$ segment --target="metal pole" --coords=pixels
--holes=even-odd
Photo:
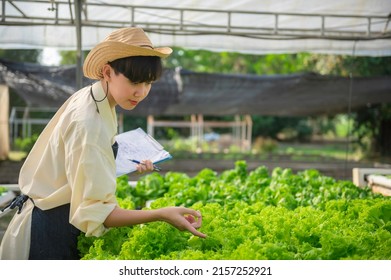
[[[76,29],[77,47],[76,58],[77,56],[76,69],[76,83],[77,89],[83,88],[82,87],[82,46],[82,41],[81,43],[82,38],[82,34],[81,27],[82,23],[81,22],[82,0],[76,0],[75,2],[74,0],[75,8],[75,23]]]
[[[4,22],[5,21],[6,11],[5,12],[6,7],[5,9],[6,5],[4,4],[6,4],[4,0],[2,2],[2,20],[0,20]]]

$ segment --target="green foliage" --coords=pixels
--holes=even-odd
[[[3,187],[0,186],[0,195],[3,193],[7,192],[9,190],[7,188]]]
[[[366,151],[366,156],[368,157],[391,156],[391,147],[389,144],[391,140],[391,134],[390,130],[391,120],[391,104],[380,104],[359,109],[355,114],[355,121],[353,128],[358,138],[358,142],[364,151]]]
[[[166,255],[173,251],[179,250],[186,246],[188,238],[189,237],[168,224],[163,222],[154,222],[156,223],[149,224],[142,227],[136,227],[129,233],[129,237],[122,245],[122,249],[119,255],[119,259],[140,260],[156,259],[163,255]],[[157,232],[159,236],[156,236]]]
[[[59,53],[61,57],[60,65],[69,65],[76,64],[77,60],[77,51],[71,51],[63,50],[65,51],[60,51]],[[83,54],[82,54],[84,58],[87,56],[89,51],[83,51]]]
[[[174,47],[173,52],[165,61],[165,66],[169,68],[181,67],[185,69],[200,72],[232,73],[253,74],[265,75],[286,74],[301,72],[305,71],[307,66],[305,62],[312,55],[308,54],[279,54],[257,55],[239,53],[225,52],[215,52],[204,50],[192,50]]]
[[[175,47],[172,55],[163,61],[166,68],[181,67],[185,69],[199,72],[216,73],[254,74],[261,75],[290,74],[304,72],[313,72],[325,75],[364,77],[390,75],[391,71],[391,57],[357,57],[353,55],[339,55],[300,53],[296,54],[278,54],[256,55],[239,53],[215,52],[204,50],[191,50]],[[362,108],[354,113],[354,132],[358,137],[358,142],[363,150],[367,152],[367,156],[391,156],[391,149],[388,144],[391,140],[387,129],[391,118],[389,114],[389,104],[380,104]],[[276,139],[278,134],[282,132],[295,132],[294,134],[290,133],[294,140],[307,140],[314,130],[308,122],[312,117],[302,117],[298,118],[266,116],[254,116],[254,126],[252,131],[254,137],[262,136]],[[0,50],[0,56],[14,61],[27,62],[38,62],[42,50]],[[131,121],[125,117],[124,125],[126,130],[145,125],[145,118],[133,117]],[[61,64],[76,64],[76,51],[60,51],[62,59]],[[11,99],[11,104],[16,102],[16,97]],[[89,51],[84,51],[83,57],[87,55]],[[329,127],[328,131],[337,130]],[[376,115],[381,116],[380,122]]]
[[[223,52],[219,53],[203,50],[188,50],[180,48],[174,48],[174,53],[166,60],[166,65],[171,68],[179,66],[191,71],[207,72],[268,75],[283,74],[289,74],[303,72],[314,72],[323,75],[331,75],[347,77],[351,76],[356,77],[387,76],[391,74],[391,57],[359,57],[352,55],[339,55],[300,53],[296,54],[277,54],[257,55]],[[380,104],[362,108],[354,113],[354,133],[358,134],[358,141],[363,150],[367,152],[368,156],[391,156],[390,142],[391,138],[388,128],[391,122],[390,111],[390,104]],[[289,131],[294,131],[298,135],[293,135],[296,140],[306,140],[313,133],[307,121],[312,118],[306,117],[298,118],[266,116],[254,116],[253,136],[264,136],[276,138],[278,133]]]
[[[0,57],[11,61],[20,62],[26,62],[37,63],[39,59],[42,52],[42,50],[24,49],[0,49]]]
[[[195,260],[211,259],[216,260],[246,259],[291,260],[377,259],[391,259],[391,202],[390,198],[374,194],[370,190],[359,188],[348,181],[338,181],[330,177],[323,176],[316,170],[305,170],[296,174],[289,169],[275,168],[271,172],[263,165],[249,172],[245,161],[237,161],[234,169],[224,171],[220,175],[209,169],[205,169],[192,178],[183,173],[167,173],[164,177],[151,174],[141,178],[139,188],[146,188],[138,191],[144,201],[149,198],[156,199],[150,204],[151,209],[182,205],[202,211],[203,219],[201,231],[209,236],[205,239],[196,237],[187,232],[182,232],[166,223],[158,222],[122,228],[114,228],[100,238],[90,238],[80,237],[79,246],[84,259],[154,259],[168,260],[172,259]],[[126,184],[126,178],[122,177],[117,184],[122,191],[121,200],[126,193],[136,200],[135,192]]]
[[[28,153],[31,150],[39,136],[38,134],[34,134],[30,137],[23,138],[19,138],[15,139],[15,146],[18,150],[23,151]]]
[[[350,70],[354,76],[376,76],[391,75],[391,57],[366,57],[344,56],[341,64],[342,64],[341,68],[345,68]]]
[[[107,232],[100,238],[95,237],[91,237],[87,238],[81,234],[78,239],[78,247],[82,256],[87,259],[92,259],[105,260],[116,259],[121,250],[123,243],[127,241],[129,232],[131,233],[132,227],[122,227],[118,228],[112,229]]]

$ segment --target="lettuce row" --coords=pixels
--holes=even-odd
[[[141,179],[135,188],[128,187],[126,178],[118,178],[117,196],[122,207],[133,209],[144,207],[145,201],[154,199],[149,208],[157,208],[176,205],[182,205],[199,209],[203,214],[203,225],[201,230],[209,236],[205,239],[201,239],[186,232],[182,232],[163,222],[158,222],[130,227],[114,228],[100,238],[87,238],[80,235],[79,244],[83,259],[124,259],[128,260],[153,259],[294,259],[302,260],[321,259],[391,259],[391,199],[374,194],[367,189],[361,189],[346,181],[340,181],[321,175],[317,170],[306,170],[295,174],[289,169],[275,168],[271,173],[262,166],[249,173],[245,162],[239,161],[232,170],[225,171],[220,175],[207,168],[192,178],[182,173],[167,173],[164,177],[156,173],[148,175]]]

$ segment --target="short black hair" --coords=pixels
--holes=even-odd
[[[121,73],[131,81],[136,83],[145,82],[153,82],[157,80],[161,77],[163,69],[161,58],[156,56],[133,56],[131,57],[121,58],[108,63],[114,70],[116,74]]]

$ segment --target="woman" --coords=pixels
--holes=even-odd
[[[78,259],[77,236],[82,232],[89,236],[101,236],[111,227],[127,226],[163,220],[181,230],[187,230],[203,239],[206,235],[196,230],[201,226],[202,216],[197,210],[180,207],[170,207],[154,210],[130,210],[122,209],[118,206],[115,195],[116,186],[115,157],[116,153],[114,137],[117,132],[117,119],[115,109],[117,105],[127,110],[132,110],[147,96],[151,88],[151,84],[161,76],[162,70],[161,58],[165,58],[173,51],[169,48],[155,48],[141,28],[123,28],[113,32],[102,42],[92,49],[86,58],[83,67],[84,76],[99,81],[76,92],[64,103],[44,130],[29,154],[20,172],[19,184],[22,195],[13,202],[12,208],[19,207],[3,238],[0,250],[0,259]],[[146,160],[137,166],[139,173],[154,170],[151,161]]]

